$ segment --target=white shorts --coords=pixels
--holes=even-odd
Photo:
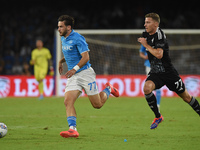
[[[70,78],[67,79],[67,85],[66,83],[65,93],[69,91],[78,90],[79,90],[81,93],[84,88],[86,94],[89,95],[95,95],[99,93],[98,90],[98,88],[96,84],[96,74],[91,66],[90,68],[83,70],[78,73],[77,73]]]

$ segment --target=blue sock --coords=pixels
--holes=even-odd
[[[157,92],[156,93],[157,105],[160,105],[161,97],[161,90],[159,89],[155,91]]]
[[[67,117],[67,119],[69,127],[72,126],[76,127],[76,117],[74,116],[71,116]]]
[[[107,100],[108,99],[111,92],[109,88],[107,87],[102,91],[106,93],[107,96]]]

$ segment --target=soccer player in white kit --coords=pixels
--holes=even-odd
[[[66,109],[67,119],[69,127],[69,130],[60,132],[60,135],[65,138],[72,137],[78,137],[79,135],[76,128],[76,113],[75,109],[74,104],[76,100],[80,95],[83,89],[84,89],[93,107],[98,109],[102,107],[108,98],[110,93],[116,97],[118,97],[119,93],[117,89],[113,87],[110,83],[106,83],[105,88],[102,92],[99,93],[96,83],[96,75],[89,62],[89,49],[84,37],[78,33],[73,30],[74,25],[74,21],[73,17],[66,15],[61,15],[58,20],[58,30],[60,34],[62,43],[62,51],[64,56],[59,62],[59,71],[60,75],[63,71],[62,63],[66,62],[68,67],[68,71],[65,75],[67,79],[67,84],[65,90],[65,95],[64,102]]]

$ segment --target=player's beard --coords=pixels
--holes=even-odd
[[[60,36],[66,36],[67,32],[68,33],[66,29],[64,32],[60,32]]]

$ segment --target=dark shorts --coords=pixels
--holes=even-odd
[[[146,81],[150,80],[153,81],[156,87],[155,89],[159,89],[163,86],[166,85],[169,89],[170,90],[176,92],[178,94],[180,94],[184,92],[185,90],[185,86],[182,80],[176,71],[172,71],[169,73],[165,73],[159,74],[153,73],[149,73],[147,78]]]

